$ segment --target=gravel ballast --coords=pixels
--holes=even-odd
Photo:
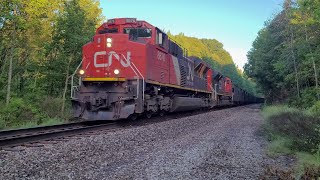
[[[159,122],[147,125],[118,130],[111,132],[103,132],[93,135],[76,138],[70,138],[66,140],[45,144],[41,147],[16,147],[17,151],[0,151],[0,179],[258,179],[263,172],[266,166],[273,162],[265,155],[265,148],[266,142],[260,132],[263,121],[260,112],[259,105],[248,105],[233,108],[210,112],[188,117]]]

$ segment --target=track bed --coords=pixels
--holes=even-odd
[[[33,179],[45,178],[62,179],[70,178],[75,179],[194,179],[258,179],[266,166],[279,163],[267,157],[264,150],[266,142],[260,134],[262,121],[258,104],[239,107],[209,112],[191,116],[168,120],[163,119],[152,123],[138,123],[113,131],[100,131],[92,135],[80,136],[76,138],[45,145],[41,147],[35,147],[23,148],[19,151],[0,151],[0,179],[28,178]]]

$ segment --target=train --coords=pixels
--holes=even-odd
[[[217,106],[236,105],[261,102],[264,99],[257,97],[234,85],[230,78],[213,69],[204,61],[200,57],[188,56],[187,50],[170,38],[165,32],[145,21],[134,18],[117,18],[110,19],[97,28],[96,32],[91,41],[83,46],[82,51],[82,61],[74,72],[71,78],[71,91],[72,113],[73,117],[88,120],[104,120],[135,119],[140,116],[145,116],[149,118],[154,115],[158,115],[162,116],[167,113],[185,111],[213,108]]]

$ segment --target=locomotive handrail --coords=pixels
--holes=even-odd
[[[78,89],[81,84],[81,76],[78,80],[78,83],[79,84],[75,85],[74,84],[75,75],[77,74],[78,70],[82,64],[82,63],[85,58],[83,58],[77,67],[74,72],[71,76],[71,99],[76,99],[75,96],[75,91],[78,90]]]
[[[213,88],[211,84],[209,84],[210,88],[211,88],[214,95],[214,100],[218,101],[217,100],[217,94],[218,94],[216,90],[216,85],[215,83],[215,88]]]
[[[144,94],[145,86],[144,88],[145,84],[144,86],[145,82],[145,79],[141,72],[139,70],[135,65],[132,61],[130,64],[130,67],[134,72],[136,75],[137,76],[139,77],[139,73],[142,78],[143,83],[142,90],[142,98],[144,101]],[[138,99],[140,86],[139,79],[138,81],[137,96],[135,99]],[[124,57],[122,58],[127,58],[122,54],[120,54]],[[134,69],[134,68],[139,72],[137,73]],[[131,65],[131,64],[135,67],[133,68]]]
[[[142,74],[139,70],[132,61],[132,64],[138,72],[142,78],[143,83],[142,88],[142,99],[144,102],[144,98],[145,84],[145,79]]]

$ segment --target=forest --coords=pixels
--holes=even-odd
[[[264,124],[264,128],[267,138],[270,142],[268,145],[267,152],[270,156],[287,155],[295,158],[296,165],[293,167],[294,171],[288,172],[284,179],[289,179],[295,177],[298,179],[304,179],[301,177],[312,177],[317,180],[320,176],[320,135],[319,131],[320,123],[320,90],[319,86],[320,50],[320,0],[285,0],[281,11],[272,18],[265,22],[265,26],[261,29],[253,43],[252,48],[247,55],[248,61],[244,68],[246,75],[254,80],[264,95],[266,102],[262,110],[262,114],[265,120]]]
[[[320,100],[319,80],[320,48],[320,1],[307,0],[295,2],[296,1],[286,0],[283,5],[283,10],[273,18],[265,23],[265,27],[258,32],[258,36],[253,43],[252,48],[248,53],[248,62],[244,68],[247,76],[254,79],[261,88],[266,99],[267,103],[286,103],[295,106],[305,108],[310,107]]]
[[[0,128],[17,127],[28,127],[36,125],[42,125],[61,122],[69,117],[69,78],[82,58],[81,49],[83,45],[90,41],[95,32],[96,27],[104,21],[100,4],[98,0],[2,0],[0,3],[0,115]]]

